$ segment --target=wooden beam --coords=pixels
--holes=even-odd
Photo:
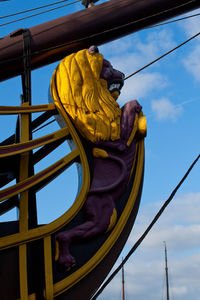
[[[31,45],[31,68],[35,69],[56,61],[71,53],[90,46],[94,44],[99,45],[109,42],[145,28],[146,27],[176,16],[200,7],[200,0],[112,0],[107,2],[63,17],[34,27],[30,28],[31,38],[32,38]],[[23,30],[19,30],[1,39],[0,40],[0,81],[16,76],[22,73],[23,69],[23,45],[22,34]]]

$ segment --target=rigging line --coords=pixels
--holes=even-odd
[[[37,10],[47,7],[55,5],[61,3],[69,1],[70,0],[60,0],[62,1],[58,1],[50,4],[45,5],[30,9],[26,10],[11,14],[4,16],[0,16],[0,19],[4,19],[10,17],[16,16],[17,15],[26,13]],[[171,21],[163,23],[156,25],[149,26],[148,28],[160,26],[171,23],[186,19],[194,17],[199,15],[200,14],[196,14],[189,16],[178,19]]]
[[[198,13],[196,14],[191,15],[184,17],[180,18],[165,22],[157,24],[147,27],[148,28],[152,28],[161,26],[169,24],[180,21],[195,17],[200,16],[200,13]]]
[[[34,133],[45,127],[50,124],[56,121],[55,119],[54,119],[50,121],[42,126],[41,126],[33,131],[31,132]]]
[[[98,296],[102,293],[105,288],[117,274],[135,251],[142,242],[149,232],[153,226],[155,224],[162,214],[175,195],[178,190],[181,186],[195,165],[199,159],[200,157],[200,153],[191,165],[181,180],[174,189],[169,197],[162,206],[150,224],[145,231],[140,237],[131,249],[125,258],[122,262],[114,271],[108,278],[105,282],[100,288],[94,295],[90,300],[96,300]]]
[[[63,0],[49,4],[34,8],[26,10],[25,10],[15,13],[4,16],[0,16],[0,19],[2,19],[15,16],[17,15],[26,13],[40,9],[51,6],[61,3],[69,1],[70,0]]]
[[[102,35],[125,27],[130,25],[138,23],[145,20],[162,14],[184,6],[197,1],[195,0],[191,0],[186,3],[180,5],[157,13],[150,16],[146,17],[130,22],[126,24],[117,26],[111,29],[105,30],[101,32],[90,35],[73,41],[56,46],[47,48],[42,50],[36,51],[31,53],[31,57],[32,56],[39,54],[44,53],[47,51],[49,51],[61,48],[65,46],[71,45],[71,44],[80,42],[88,39]],[[23,59],[23,55],[17,57],[2,61],[0,61],[0,65],[8,62],[15,61],[22,59]]]
[[[81,1],[82,0],[77,0],[75,1],[74,1],[70,3],[65,4],[54,8],[49,9],[45,11],[41,12],[25,17],[11,21],[1,24],[0,23],[0,27],[2,27],[6,25],[21,21],[26,19],[40,15],[48,12],[53,11],[57,9],[58,9],[74,4]]]
[[[123,80],[126,80],[140,72],[156,62],[163,58],[169,54],[173,52],[182,46],[189,42],[195,38],[200,35],[200,32],[198,32],[198,33],[194,35],[190,38],[180,44],[174,48],[165,53],[156,59],[152,61],[146,65],[129,75]]]
[[[4,16],[0,16],[0,19],[4,19],[10,17],[16,16],[17,15],[26,13],[37,10],[47,7],[55,5],[61,3],[69,1],[70,0],[64,0],[56,2],[46,5],[45,5],[38,7],[27,10],[22,11],[15,13]],[[146,27],[149,28],[153,28],[162,26],[173,23],[177,22],[191,18],[193,18],[199,16],[200,16],[200,13],[195,14],[191,15],[185,17],[179,18],[171,21],[165,22],[158,24]],[[17,22],[19,20],[14,20],[13,22]],[[7,24],[11,24],[9,23],[5,23],[5,25]],[[4,24],[1,25],[4,26]],[[20,20],[22,19],[18,19]]]
[[[79,42],[95,37],[120,29],[124,28],[130,25],[136,24],[151,18],[154,17],[161,15],[170,11],[172,11],[181,7],[183,7],[191,3],[196,2],[196,0],[191,0],[186,3],[182,4],[172,8],[165,10],[159,12],[143,18],[130,22],[126,24],[117,26],[111,29],[105,30],[101,32],[90,35],[73,41],[56,46],[47,48],[39,51],[34,52],[33,55],[35,54],[39,54],[44,52],[53,50],[58,49],[71,44]]]

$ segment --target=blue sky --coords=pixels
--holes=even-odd
[[[198,38],[125,82],[119,101],[120,105],[132,99],[137,99],[143,107],[143,112],[147,116],[148,128],[148,133],[145,144],[146,152],[144,188],[139,212],[135,225],[122,255],[124,256],[144,230],[198,154],[200,149],[199,128],[200,88],[200,42]],[[199,300],[200,288],[199,282],[200,274],[199,264],[200,262],[199,245],[200,227],[199,223],[200,215],[200,188],[199,184],[200,170],[198,163],[177,194],[175,198],[151,232],[129,261],[125,268],[127,299],[150,299],[157,300],[164,299],[164,252],[163,241],[165,240],[168,247],[171,295],[171,299],[182,300],[190,299]],[[200,16],[186,21],[144,30],[99,47],[100,51],[106,59],[110,60],[114,67],[124,72],[126,76],[193,35],[199,32],[200,24]],[[58,179],[43,191],[39,191],[38,204],[40,222],[49,222],[63,213],[66,208],[70,206],[77,189],[77,177],[75,168],[71,168],[70,173],[66,172]],[[32,72],[33,104],[40,104],[47,103],[47,94],[52,73],[57,63],[48,66]],[[56,11],[6,26],[0,27],[0,38],[19,28],[31,27],[83,8],[79,3]],[[20,77],[0,83],[1,105],[18,105],[21,88]],[[46,4],[46,1],[23,1],[12,0],[0,3],[1,16]],[[98,299],[120,299],[120,273]],[[15,127],[16,117],[7,118],[3,115],[0,119],[1,133],[1,140],[12,134]],[[47,161],[36,169],[38,170],[61,157],[69,149],[64,144],[62,149],[53,154]],[[55,123],[34,136],[36,137],[59,128]],[[5,217],[12,220],[17,215],[13,212]],[[12,19],[1,19],[0,25]]]

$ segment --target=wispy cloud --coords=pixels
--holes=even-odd
[[[142,40],[137,34],[131,36],[100,47],[100,50],[103,54],[105,58],[109,59],[114,67],[115,68],[123,72],[127,76],[142,67],[148,63],[152,60],[158,57],[162,52],[171,48],[175,45],[172,32],[169,30],[164,29],[160,30],[159,29],[155,32],[147,33]],[[159,62],[149,69],[147,69],[141,73],[127,80],[122,90],[122,93],[120,97],[120,104],[136,98],[139,99],[145,97],[149,92],[159,90],[163,88],[168,84],[168,80],[167,76],[162,74],[159,71]]]
[[[179,23],[179,27],[181,27],[185,32],[188,37],[189,37],[199,32],[200,26],[200,20],[199,16],[198,16],[186,20]],[[198,10],[194,10],[192,13],[190,12],[184,15],[186,15],[187,16],[193,14],[200,13],[200,9],[196,9]]]
[[[120,103],[122,104],[130,100],[136,99],[140,99],[145,97],[146,96],[153,90],[159,90],[163,88],[167,85],[168,82],[166,77],[160,73],[156,72],[151,72],[153,73],[148,72],[150,73],[146,73],[138,75],[137,75],[131,79],[126,81],[121,94],[120,99]]]
[[[152,32],[151,33],[147,35],[147,37],[145,41],[138,41],[136,47],[140,52],[143,55],[149,59],[153,59],[161,53],[168,50],[172,48],[176,45],[175,41],[173,39],[173,35],[172,31],[164,29],[163,30],[159,30]]]
[[[164,98],[162,98],[158,100],[154,100],[151,102],[151,106],[152,110],[156,117],[158,121],[165,120],[170,120],[168,119],[175,121],[177,118],[182,113],[183,109],[181,105],[174,105],[169,99],[162,97]]]
[[[196,45],[186,58],[183,61],[183,63],[187,71],[191,73],[197,81],[200,81],[200,45]]]
[[[192,43],[192,48],[188,49],[192,49],[189,53],[182,61],[183,64],[186,70],[191,74],[192,74],[195,80],[200,81],[200,49],[199,42],[200,36],[199,36],[194,39]],[[200,31],[200,17],[198,16],[197,16],[178,23],[180,28],[183,30],[187,37],[190,37],[196,34]],[[200,13],[200,9],[198,9],[191,12],[184,15],[184,16],[188,16],[188,15]]]

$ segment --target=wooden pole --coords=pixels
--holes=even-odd
[[[167,257],[167,251],[166,242],[164,242],[165,250],[165,266],[166,280],[166,296],[167,298],[165,299],[169,300],[169,285],[168,276],[168,272]]]
[[[124,271],[124,264],[122,267],[122,300],[125,300],[125,286]],[[122,261],[123,263],[123,259],[122,257]]]
[[[200,7],[200,0],[112,0],[107,2],[63,17],[31,28],[29,29],[31,34],[31,68],[35,69],[56,61],[71,53],[90,46],[91,45],[100,45],[140,30],[146,27]],[[23,69],[23,48],[22,31],[19,30],[1,39],[0,40],[0,81],[22,74]]]

